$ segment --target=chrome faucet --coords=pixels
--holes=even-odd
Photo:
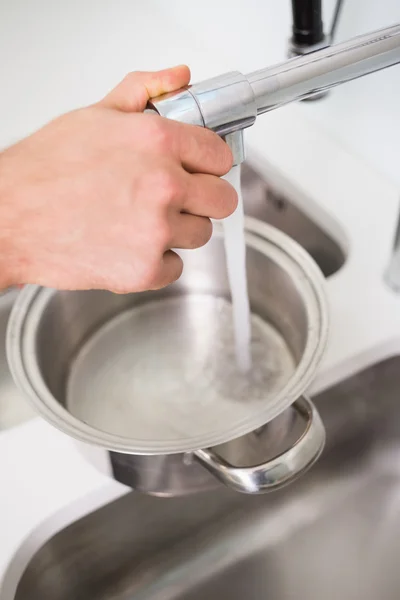
[[[291,0],[292,10],[292,34],[289,41],[288,57],[302,56],[326,47],[332,44],[334,40],[344,0],[336,0],[332,21],[328,32],[324,32],[324,25],[322,15],[322,0]],[[302,99],[306,101],[310,100],[314,101],[325,97],[329,92],[329,90],[324,90]]]
[[[286,62],[245,75],[239,72],[230,72],[204,81],[154,99],[148,104],[148,110],[155,111],[164,117],[209,128],[225,138],[232,150],[235,164],[240,164],[245,158],[243,138],[243,130],[253,125],[257,116],[294,101],[301,100],[324,92],[333,87],[360,77],[400,63],[400,24],[356,37],[351,40],[296,57],[291,58]]]

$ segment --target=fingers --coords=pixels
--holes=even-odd
[[[187,66],[183,65],[155,72],[133,72],[127,75],[118,86],[111,91],[100,103],[104,106],[126,112],[142,112],[146,107],[148,100],[165,93],[174,91],[186,86],[190,80],[190,71]]]
[[[221,176],[227,174],[232,167],[233,161],[232,153],[229,147],[223,139],[215,133],[208,129],[201,127],[173,122],[172,126],[178,128],[179,138],[179,158],[183,167],[190,173],[206,173]]]
[[[181,276],[183,269],[183,260],[176,253],[171,250],[169,250],[163,254],[161,267],[157,276],[149,289],[153,290],[160,289],[176,281]]]
[[[232,154],[228,146],[218,135],[203,127],[185,124],[163,118],[156,115],[144,115],[147,121],[147,138],[154,148],[158,147],[163,153],[171,153],[177,158],[188,172],[209,173],[220,176],[224,175],[231,169],[233,160]],[[190,69],[183,65],[156,72],[134,72],[127,75],[123,81],[102,100],[99,104],[106,107],[125,112],[143,112],[149,100],[162,94],[177,90],[188,85],[190,78]]]
[[[210,219],[204,217],[181,213],[182,214],[177,214],[172,227],[171,247],[179,249],[193,249],[202,247],[209,241],[212,235],[213,228]]]
[[[152,151],[164,156],[171,156],[179,162],[188,173],[207,173],[219,176],[225,175],[232,167],[233,159],[231,151],[226,143],[215,133],[203,127],[186,124],[164,118],[157,115],[142,115],[146,120],[146,143]]]
[[[188,177],[187,188],[182,209],[187,213],[194,215],[216,219],[222,219],[231,215],[236,209],[238,202],[238,196],[236,190],[227,181],[211,175],[201,174],[193,174]]]

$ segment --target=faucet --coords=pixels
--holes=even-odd
[[[328,39],[324,32],[322,14],[322,0],[292,0],[292,36],[290,40],[289,56],[303,55],[322,48],[330,43],[332,39]],[[336,0],[340,3],[336,6],[340,8],[342,0]],[[330,34],[329,38],[333,37]],[[334,23],[336,22],[334,17]]]
[[[292,8],[292,35],[289,41],[288,57],[301,56],[313,52],[326,47],[332,43],[341,11],[343,0],[336,0],[336,4],[329,34],[325,34],[322,16],[322,0],[291,0]],[[329,93],[329,90],[324,90],[307,97],[303,99],[304,101],[321,99]]]
[[[240,164],[245,158],[243,131],[254,124],[258,116],[294,101],[302,100],[325,92],[333,87],[360,77],[400,63],[400,23],[377,31],[356,37],[346,42],[326,47],[298,56],[293,57],[283,63],[244,75],[235,71],[218,76],[151,100],[146,111],[154,111],[162,116],[183,122],[209,128],[223,137],[230,146],[234,157],[234,164]],[[314,20],[315,28],[308,39],[312,42],[321,36],[320,18]],[[293,5],[309,5],[311,2],[293,0]],[[313,0],[312,4],[320,6],[320,1]]]

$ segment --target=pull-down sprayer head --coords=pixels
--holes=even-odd
[[[254,124],[257,116],[291,102],[303,99],[357,78],[400,63],[400,24],[360,36],[351,40],[301,56],[293,58],[281,64],[254,72],[246,76],[238,72],[227,73],[152,100],[148,108],[154,110],[162,116],[184,122],[209,128],[225,138],[232,148],[236,165],[244,161],[244,152],[242,130]]]

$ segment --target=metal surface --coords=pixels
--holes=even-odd
[[[245,161],[246,155],[245,150],[243,130],[239,130],[227,134],[224,137],[225,142],[227,143],[231,150],[233,158],[233,166],[241,165]]]
[[[238,72],[231,72],[181,90],[163,95],[161,100],[150,101],[145,112],[154,111],[167,118],[213,129],[225,138],[232,151],[234,165],[240,165],[245,159],[244,144],[242,130],[254,124],[257,114],[256,104],[253,91],[245,76]]]
[[[252,87],[256,100],[258,115],[293,101],[300,100],[308,96],[325,91],[336,86],[391,66],[400,63],[400,25],[391,27],[360,36],[353,39],[318,51],[301,57],[294,58],[278,66],[254,72],[247,76],[248,80]]]
[[[387,268],[384,276],[386,282],[391,289],[396,293],[400,293],[400,210],[395,235],[392,254]]]
[[[266,598],[270,600],[398,600],[400,585],[399,555],[400,549],[400,358],[394,358],[351,378],[314,399],[327,428],[327,445],[323,455],[313,470],[291,486],[272,495],[251,497],[233,493],[225,488],[187,498],[159,499],[131,493],[76,522],[50,539],[32,558],[21,578],[14,600],[48,599],[55,600],[202,600],[258,600]]]
[[[234,132],[250,126],[254,123],[257,113],[253,91],[246,77],[239,72],[230,72],[194,85],[179,91],[166,94],[149,102],[148,106],[168,118],[210,128],[222,135]]]
[[[10,373],[7,361],[5,344],[6,332],[8,321],[12,307],[17,297],[18,293],[17,289],[8,289],[0,293],[0,398],[0,433],[32,418],[35,414],[30,405],[25,399],[15,384]]]
[[[252,381],[238,376],[235,364],[231,307],[226,301],[208,296],[188,295],[175,297],[145,304],[121,315],[109,322],[85,343],[71,366],[67,386],[66,405],[71,414],[101,431],[117,434],[133,440],[146,438],[151,433],[151,440],[176,440],[177,435],[188,437],[193,433],[213,431],[215,421],[226,422],[234,411],[244,406],[248,410],[268,400],[294,371],[294,360],[282,337],[260,319],[253,317],[252,337],[253,347]],[[211,485],[196,466],[195,459],[219,481],[243,493],[264,493],[290,483],[313,464],[322,450],[325,438],[323,424],[309,400],[301,398],[292,405],[305,422],[298,440],[268,458],[264,454],[275,440],[277,427],[273,420],[267,427],[233,440],[224,446],[222,454],[219,448],[197,450],[191,455],[175,455],[166,457],[111,453],[109,457],[114,478],[123,483],[143,492],[161,495],[186,494]],[[196,316],[181,328],[182,316],[186,313]]]
[[[320,418],[311,402],[305,398],[301,398],[275,419],[251,433],[211,449],[196,451],[192,454],[182,454],[149,456],[126,454],[111,452],[105,457],[99,457],[100,449],[92,450],[88,453],[83,450],[83,454],[95,467],[108,459],[114,479],[138,491],[153,495],[166,497],[190,494],[218,487],[221,483],[239,492],[250,494],[258,494],[272,491],[291,483],[312,466],[321,454],[325,440],[325,431]]]
[[[296,44],[292,39],[289,40],[288,49],[288,58],[294,58],[298,56],[302,56],[327,48],[329,44],[329,41],[325,36],[321,41],[311,46],[305,46]],[[324,91],[318,93],[322,94],[328,93]],[[307,100],[309,97],[302,99],[303,100]]]
[[[229,298],[222,230],[217,228],[211,242],[199,250],[185,252],[185,270],[180,280],[166,289],[141,294],[119,295],[103,291],[63,292],[28,286],[21,292],[13,310],[8,330],[8,356],[13,376],[39,412],[51,423],[76,439],[114,451],[138,454],[166,454],[191,451],[217,445],[246,434],[270,421],[300,397],[313,378],[327,340],[327,311],[322,274],[304,250],[280,232],[263,223],[249,219],[246,224],[247,269],[251,309],[270,331],[269,342],[273,337],[279,351],[265,357],[272,378],[262,395],[246,396],[246,380],[241,397],[222,392],[215,403],[207,395],[225,383],[218,373],[219,355],[209,355],[208,327],[200,320],[200,330],[195,327],[199,312],[191,310],[192,298],[203,296]],[[150,392],[135,395],[136,380],[129,381],[130,373],[141,367],[131,360],[134,354],[119,353],[117,338],[95,353],[94,370],[88,369],[80,380],[83,385],[105,375],[90,398],[93,410],[77,417],[70,413],[72,404],[78,405],[81,397],[71,400],[67,393],[70,370],[83,347],[83,358],[99,332],[114,328],[114,318],[137,309],[145,314],[149,301],[159,301],[158,326],[162,321],[164,301],[178,296],[183,304],[175,323],[182,337],[181,355],[172,352],[172,365],[168,363],[171,348],[162,346],[153,357],[144,352],[144,369],[141,373],[141,390]],[[160,394],[160,380],[167,382],[162,372],[167,366],[182,368],[192,381],[184,402],[175,403],[175,395],[181,394],[182,376]],[[158,340],[159,326],[155,333],[145,326],[140,329],[136,323],[128,332],[129,348],[139,347]],[[281,371],[280,359],[290,351],[296,369]],[[211,335],[218,329],[218,315],[211,310],[209,324]],[[110,405],[114,418],[92,422],[93,416],[106,415]],[[119,397],[115,379],[123,377],[123,392]],[[211,386],[203,386],[202,378],[212,377]],[[140,418],[143,425],[138,433],[134,421]],[[185,337],[185,330],[192,331],[193,335]],[[197,395],[197,386],[206,393]]]
[[[270,224],[287,234],[303,247],[311,255],[326,277],[336,273],[343,265],[345,261],[345,253],[338,243],[319,227],[306,215],[298,209],[295,203],[296,198],[287,197],[280,192],[279,187],[274,187],[271,182],[267,180],[253,169],[250,164],[244,163],[241,168],[241,175],[242,191],[245,214]]]
[[[325,276],[333,274],[344,264],[345,256],[340,247],[293,204],[288,198],[283,196],[275,189],[249,165],[245,163],[242,167],[242,190],[246,214],[271,224],[292,237],[308,251],[320,267]],[[110,452],[107,461],[116,480],[127,483],[136,490],[161,496],[182,495],[216,487],[216,480],[196,462],[182,455],[134,456]],[[243,465],[243,442],[247,459],[251,459],[255,465],[259,460],[266,460],[286,450],[295,440],[295,434],[300,435],[304,428],[304,423],[297,423],[295,410],[288,409],[253,434],[248,435],[217,449],[223,456],[239,465]],[[99,454],[91,449],[81,447],[85,457],[97,466],[99,462],[96,458]]]
[[[319,415],[311,401],[304,397],[295,402],[292,406],[302,417],[305,421],[305,429],[297,440],[293,443],[289,449],[282,452],[277,456],[260,463],[258,458],[257,462],[249,465],[246,445],[241,457],[246,466],[238,466],[235,461],[230,462],[221,456],[218,450],[210,449],[198,450],[193,453],[195,458],[220,482],[237,491],[249,494],[257,494],[276,490],[294,481],[314,464],[321,454],[325,441],[325,430]],[[237,440],[233,440],[230,444],[235,444]],[[251,437],[250,434],[244,438]]]
[[[149,106],[157,111],[160,115],[180,121],[198,124],[212,129],[221,135],[225,135],[251,125],[255,117],[285,104],[319,94],[333,87],[399,63],[400,59],[400,24],[359,36],[351,40],[302,56],[293,58],[281,64],[254,72],[244,76],[238,72],[228,73],[160,97],[152,100]]]

